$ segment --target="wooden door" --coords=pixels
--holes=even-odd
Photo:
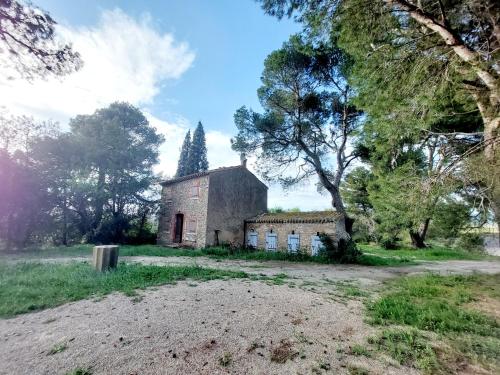
[[[177,214],[176,217],[175,225],[175,229],[174,242],[177,243],[182,243],[183,223],[184,219],[183,214]]]
[[[252,231],[251,231],[247,233],[247,246],[253,248],[257,248],[257,243],[258,235],[256,232]]]
[[[296,253],[299,251],[300,245],[300,238],[299,234],[291,234],[289,235],[288,236],[288,251],[291,253]]]
[[[266,250],[271,251],[276,251],[277,249],[277,234],[275,233],[270,232],[266,233]]]
[[[315,235],[317,236],[311,236],[311,255],[313,256],[317,256],[323,248],[323,245],[319,236]]]

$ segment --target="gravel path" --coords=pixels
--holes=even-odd
[[[388,362],[350,355],[350,347],[356,343],[363,343],[367,335],[372,334],[372,328],[364,323],[361,312],[362,302],[354,300],[337,302],[320,294],[284,285],[278,286],[255,281],[219,280],[197,284],[181,283],[175,286],[164,286],[144,292],[141,302],[120,294],[113,294],[100,301],[86,300],[35,313],[0,321],[0,356],[2,363],[0,374],[64,374],[76,368],[91,368],[94,374],[298,374],[325,373],[325,368],[340,374],[347,374],[349,367],[359,365],[370,370],[372,374],[412,374],[412,370],[393,366]],[[65,350],[51,355],[48,351],[62,344],[66,345]]]
[[[391,277],[428,271],[444,273],[500,272],[500,262],[471,261],[428,262],[417,266],[399,267],[376,267],[342,266],[281,262],[218,261],[209,258],[163,257],[122,257],[128,262],[163,265],[174,264],[197,264],[201,266],[243,270],[249,273],[272,276],[281,273],[289,275],[285,285],[272,285],[268,282],[244,280],[220,280],[198,283],[186,282],[149,289],[141,293],[141,298],[132,298],[116,293],[99,300],[85,300],[42,311],[0,321],[0,374],[65,374],[77,368],[90,368],[93,374],[294,374],[328,373],[349,374],[349,367],[358,366],[370,370],[370,374],[414,374],[415,370],[395,365],[391,360],[379,356],[375,359],[351,354],[350,349],[355,343],[363,345],[374,330],[363,321],[363,301],[342,296],[342,282],[349,281],[368,290]],[[89,259],[85,258],[61,259],[43,259],[49,263]],[[50,349],[63,348],[60,352],[50,355]]]

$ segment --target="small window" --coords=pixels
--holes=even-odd
[[[200,193],[200,182],[201,181],[198,180],[194,181],[192,186],[191,187],[191,197],[194,198],[198,198]]]
[[[195,220],[189,220],[187,223],[187,232],[190,233],[194,234],[196,233],[197,225],[197,221]]]

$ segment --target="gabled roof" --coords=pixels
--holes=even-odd
[[[312,211],[310,212],[293,212],[271,213],[267,213],[261,214],[253,218],[245,220],[248,223],[321,223],[336,222],[340,216],[339,212],[333,211]]]
[[[249,171],[245,166],[241,165],[233,166],[223,167],[206,171],[175,178],[170,179],[166,180],[160,182],[160,185],[165,186],[173,184],[178,182],[185,181],[192,179],[197,178],[215,173],[223,172],[238,169],[242,169],[246,170],[253,175],[253,173]],[[261,182],[267,188],[265,184],[256,177],[255,178]]]

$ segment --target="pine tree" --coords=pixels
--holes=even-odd
[[[195,131],[193,135],[193,139],[191,145],[188,161],[188,174],[200,172],[208,170],[209,164],[208,166],[206,143],[205,137],[205,133],[201,122],[199,122]]]
[[[187,131],[189,132],[187,132],[182,146],[177,168],[176,177],[181,177],[190,174],[190,169],[188,168],[189,156],[191,148],[191,137],[190,130]]]

